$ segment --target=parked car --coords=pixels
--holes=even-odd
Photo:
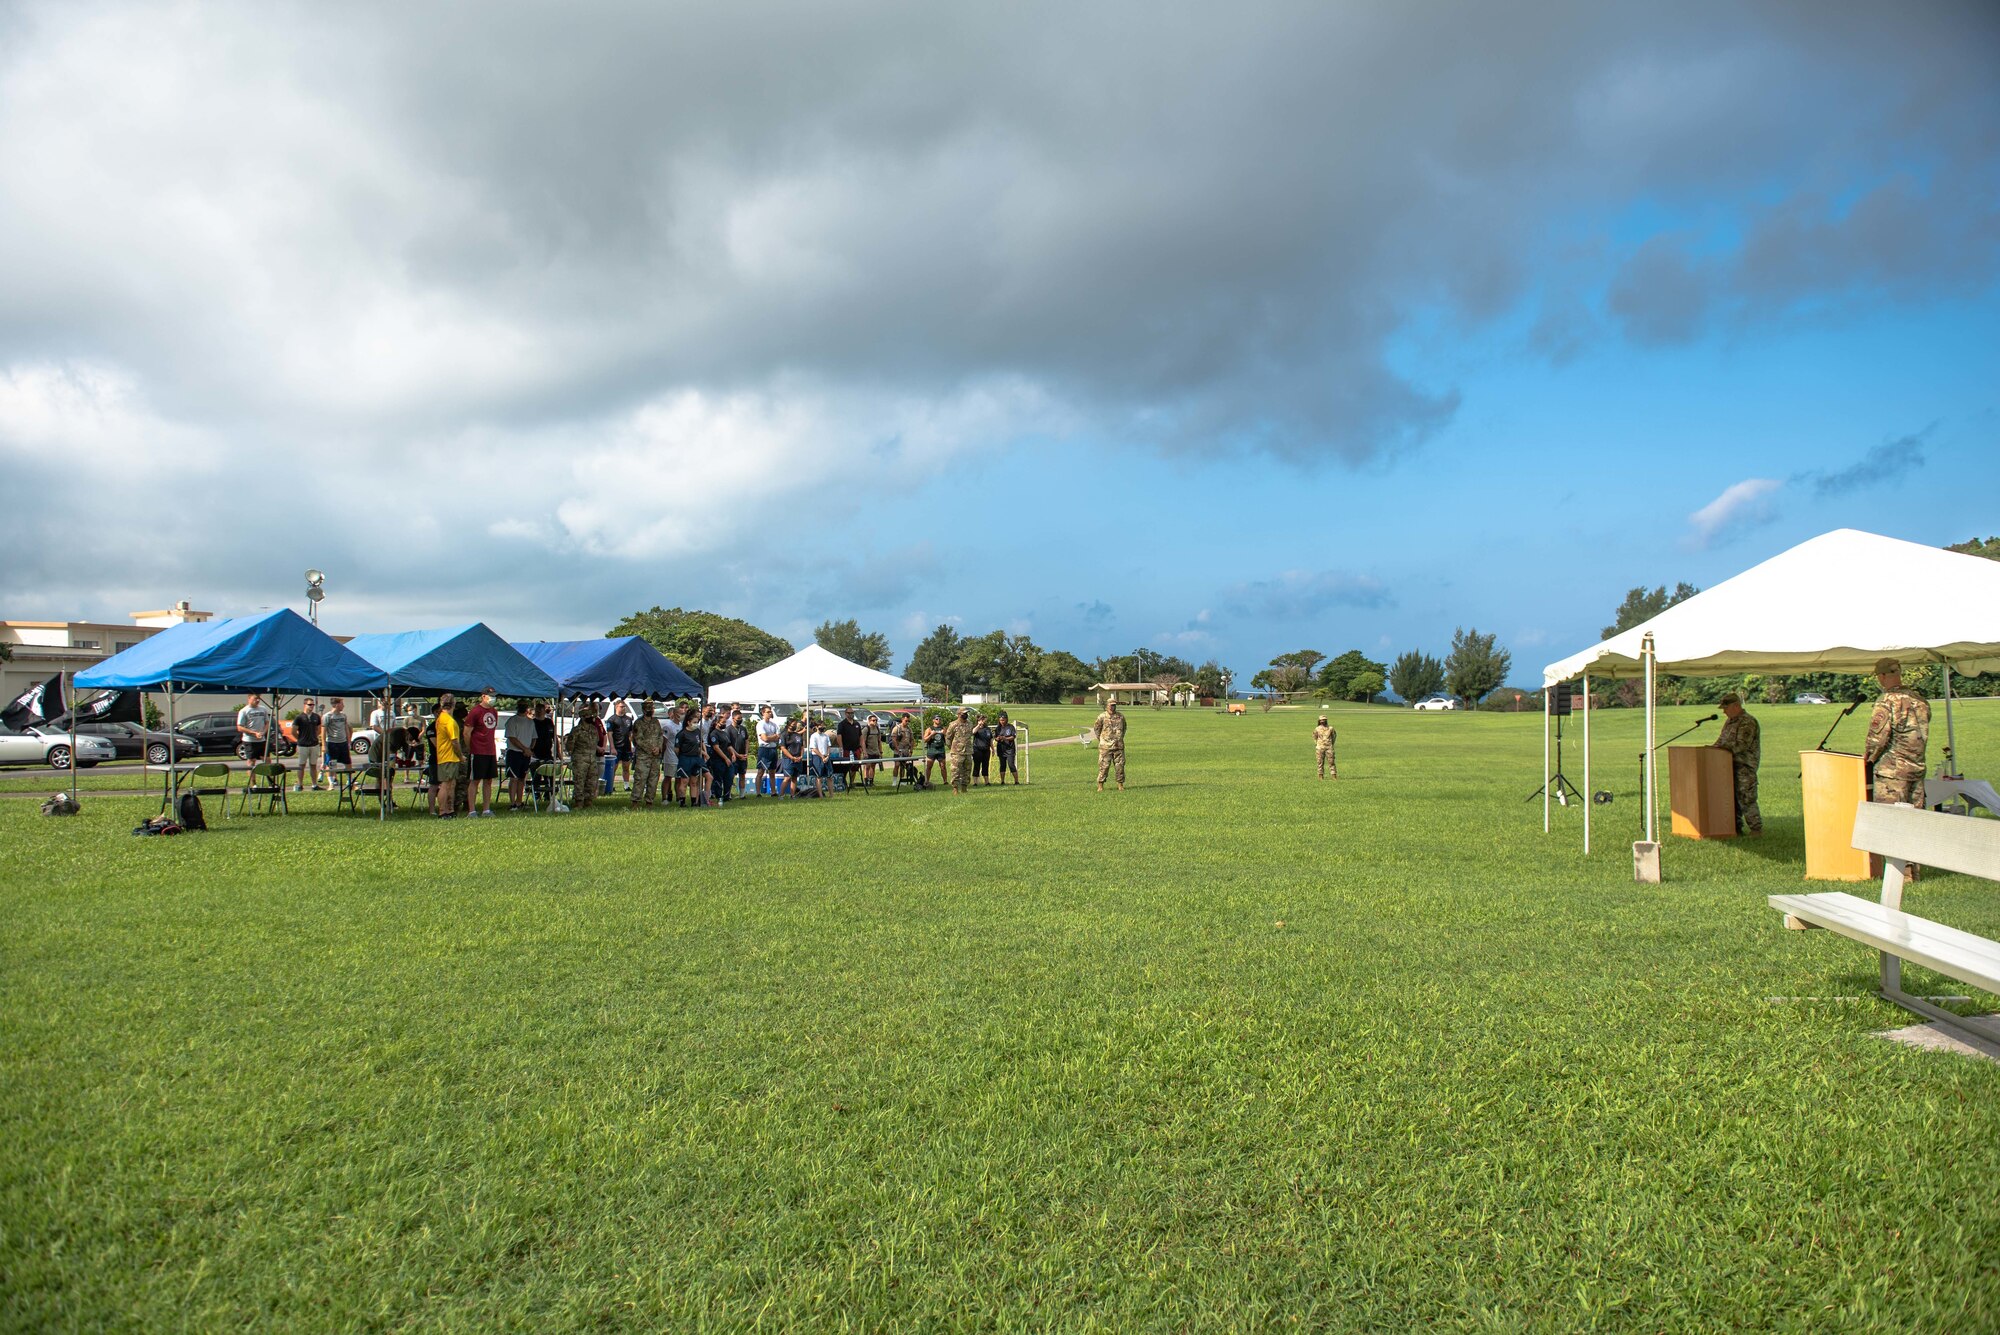
[[[168,764],[170,748],[174,759],[184,759],[199,753],[199,747],[194,740],[186,736],[146,728],[139,724],[127,722],[83,722],[76,726],[77,734],[96,736],[111,742],[119,759],[145,759],[151,766]]]
[[[1831,704],[1830,698],[1819,692],[1804,692],[1796,695],[1794,699],[1794,704],[1819,705]]]
[[[1461,710],[1467,708],[1466,703],[1457,697],[1439,692],[1421,698],[1412,705],[1413,709],[1421,711],[1442,711]]]
[[[20,732],[0,726],[0,764],[22,764],[43,765],[60,770],[67,770],[72,762],[71,741],[68,733],[56,733],[40,728],[30,728]],[[75,740],[75,762],[79,768],[88,768],[115,758],[115,748],[105,739],[79,733]]]
[[[242,754],[239,734],[236,730],[236,710],[200,714],[176,722],[175,731],[194,741],[200,754]],[[277,745],[279,755],[290,758],[297,752],[291,721],[283,720],[279,725],[281,735]]]

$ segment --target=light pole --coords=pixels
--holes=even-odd
[[[308,569],[305,573],[307,584],[306,596],[308,601],[309,622],[317,628],[317,613],[318,607],[324,596],[323,588],[325,576],[323,572],[317,569]]]

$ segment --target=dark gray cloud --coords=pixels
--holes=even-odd
[[[1115,613],[1111,606],[1099,599],[1075,604],[1079,622],[1086,632],[1101,632],[1109,629],[1116,624]]]
[[[826,491],[858,465],[907,481],[1021,440],[1111,441],[1177,453],[1264,453],[1309,467],[1393,460],[1455,419],[1458,387],[1398,344],[1416,319],[1491,322],[1551,289],[1530,345],[1562,361],[1608,327],[1644,343],[1685,340],[1721,321],[1864,309],[1869,302],[1971,291],[1995,276],[2000,19],[1992,5],[1674,7],[1276,4],[1171,15],[1151,5],[817,6],[296,3],[27,0],[0,11],[0,483],[25,484],[48,451],[118,475],[163,457],[214,476],[319,564],[402,581],[435,552],[459,553],[451,596],[525,609],[555,586],[579,621],[613,615],[672,574],[673,600],[769,604],[844,585],[742,554],[761,521],[752,506],[717,506],[701,481],[724,468],[785,512],[852,513]],[[163,511],[143,542],[117,539],[58,563],[45,546],[91,521],[54,497],[46,534],[29,522],[0,536],[9,599],[131,587],[149,604],[214,521]],[[886,608],[911,596],[911,582],[859,545],[845,587]],[[288,597],[290,577],[242,561],[217,596]],[[890,547],[955,539],[944,519],[907,521]],[[393,519],[352,494],[361,477],[393,479]],[[333,463],[346,486],[302,489],[300,471]],[[601,574],[582,592],[562,572],[584,562]]]
[[[1872,448],[1854,463],[1836,470],[1806,472],[1793,479],[1810,487],[1816,496],[1822,498],[1841,496],[1864,488],[1889,484],[1922,469],[1926,461],[1926,442],[1938,425],[1935,421],[1921,430],[1882,443]]]

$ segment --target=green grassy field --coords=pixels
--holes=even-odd
[[[96,798],[70,822],[1,803],[0,1319],[9,1329],[136,1328],[1404,1329],[1989,1330],[2000,1324],[2000,1066],[1873,1039],[1907,1017],[1873,1000],[1874,958],[1831,933],[1785,933],[1763,896],[1801,885],[1796,751],[1817,741],[1831,710],[1765,707],[1764,841],[1667,845],[1665,885],[1633,884],[1635,712],[1600,713],[1595,786],[1619,790],[1586,859],[1572,809],[1541,833],[1539,717],[1342,711],[1339,784],[1311,780],[1310,713],[1136,715],[1128,793],[1092,794],[1094,752],[1040,749],[1034,787],[645,813],[614,800],[583,816],[389,824],[331,816],[320,797],[286,820],[234,820],[203,837],[132,839],[145,799]],[[1912,888],[1905,907],[1965,928],[2000,934],[1995,887],[1937,875]],[[1959,746],[1975,771],[2000,751],[2000,706],[1961,710]],[[1042,737],[1083,726],[1086,711],[1025,710]],[[1912,992],[1962,991],[1912,968]]]

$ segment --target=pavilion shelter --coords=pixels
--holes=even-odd
[[[173,732],[178,698],[183,694],[269,692],[274,720],[283,696],[302,693],[363,696],[387,689],[388,674],[290,610],[281,608],[260,615],[174,625],[77,675],[73,684],[82,689],[128,689],[165,694],[168,708],[167,730]],[[177,791],[179,759],[169,748],[167,793]]]
[[[1975,675],[2000,670],[2000,562],[1852,529],[1840,529],[1807,540],[1664,611],[1645,622],[1544,667],[1544,686],[1583,679],[1586,793],[1590,762],[1588,706],[1590,679],[1637,679],[1646,682],[1644,797],[1647,841],[1656,840],[1655,677],[1658,673],[1697,676],[1761,673],[1835,672],[1869,675],[1880,657],[1898,657],[1907,668],[1924,663],[1942,664],[1948,753],[1957,762],[1950,687],[1952,672]],[[1585,801],[1585,845],[1588,849],[1590,802]]]
[[[917,683],[845,659],[814,643],[775,664],[710,688],[710,699],[720,702],[753,705],[767,702],[795,704],[808,708],[813,705],[854,705],[922,702],[922,689]]]
[[[1089,688],[1096,694],[1100,706],[1109,701],[1115,701],[1123,705],[1137,707],[1142,705],[1149,706],[1163,702],[1166,694],[1155,682],[1099,682]]]

